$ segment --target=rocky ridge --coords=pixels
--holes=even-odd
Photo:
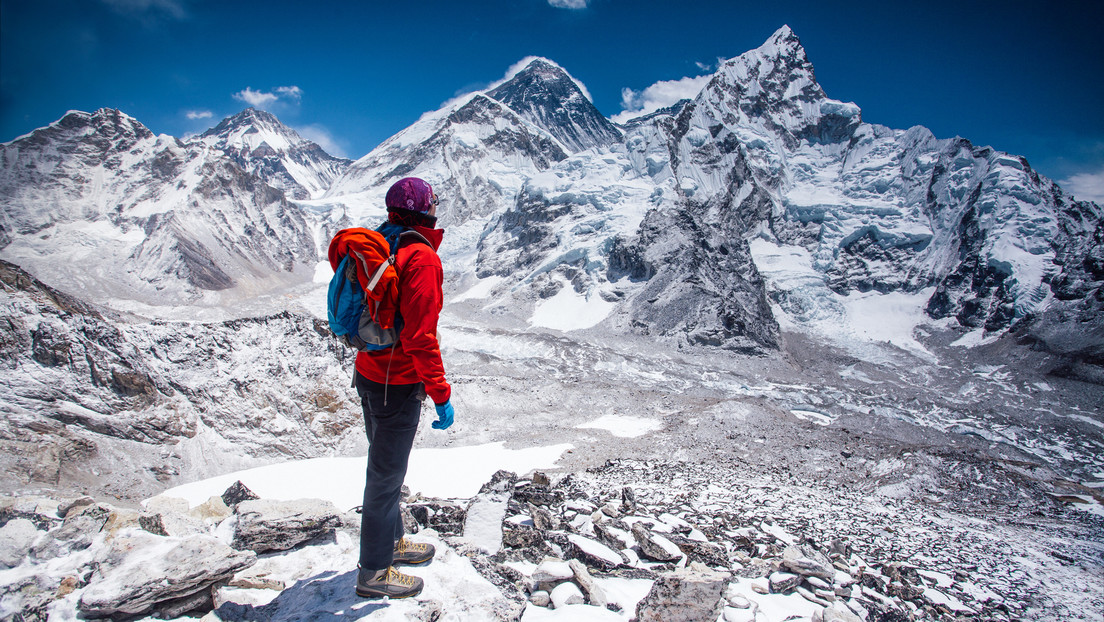
[[[501,470],[469,500],[406,498],[403,517],[409,534],[438,543],[437,566],[464,557],[498,596],[448,605],[424,596],[390,605],[410,619],[431,620],[444,613],[487,619],[516,620],[527,607],[598,607],[636,620],[721,619],[732,622],[762,620],[760,609],[785,610],[814,621],[967,620],[1031,619],[1061,612],[1062,619],[1089,619],[1093,613],[1063,605],[1062,592],[1076,593],[1092,551],[1069,546],[1070,538],[1085,538],[1089,533],[1053,534],[1045,520],[990,532],[960,515],[927,512],[808,489],[780,487],[735,477],[729,469],[673,462],[613,461],[583,473],[552,478],[539,472],[524,478]],[[167,619],[206,614],[204,620],[281,620],[296,612],[338,610],[352,604],[358,518],[320,500],[276,501],[257,499],[240,483],[193,509],[180,500],[156,496],[140,510],[122,510],[86,497],[61,501],[30,497],[7,498],[0,503],[1,563],[8,568],[0,592],[0,609],[23,620],[39,620],[71,608],[91,617],[131,618],[136,615]],[[337,572],[344,577],[321,602],[296,602],[298,584],[309,585]],[[316,559],[304,549],[316,548],[324,564],[278,563],[281,558]],[[1039,553],[1054,563],[1034,567],[1027,560]]]

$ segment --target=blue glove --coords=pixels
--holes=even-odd
[[[440,405],[435,405],[436,413],[438,417],[437,421],[432,422],[431,427],[435,429],[445,430],[452,425],[454,417],[454,410],[450,400]]]

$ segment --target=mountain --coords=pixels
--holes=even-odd
[[[738,347],[777,346],[776,313],[800,323],[841,313],[847,297],[868,292],[923,294],[931,318],[952,318],[960,326],[997,333],[1038,316],[1053,302],[1062,271],[1099,260],[1084,244],[1102,220],[1099,205],[1071,201],[1056,184],[1033,171],[1027,161],[959,138],[938,140],[925,129],[895,130],[862,122],[859,106],[827,98],[796,35],[785,26],[757,49],[725,62],[693,101],[625,124],[624,140],[600,154],[581,153],[527,182],[516,202],[480,239],[479,274],[509,280],[498,288],[517,297],[520,283],[543,298],[557,291],[548,281],[570,282],[576,294],[589,300],[622,301],[609,315],[611,325],[684,336],[692,342]],[[788,248],[811,268],[798,287],[772,284],[773,314],[765,307],[763,282],[745,242],[758,239],[770,248]],[[1101,280],[1091,271],[1080,292],[1098,292]],[[1099,302],[1085,302],[1089,315],[1102,309]],[[1073,246],[1082,249],[1075,258],[1062,258]]]
[[[319,196],[329,188],[333,181],[350,164],[349,160],[332,157],[316,144],[302,138],[293,130],[284,125],[271,113],[249,108],[233,116],[226,118],[215,127],[201,134],[197,140],[212,149],[224,154],[245,171],[258,176],[266,183],[282,191],[291,199],[307,199]]]
[[[309,279],[317,257],[314,239],[301,210],[292,206],[283,192],[238,166],[231,157],[201,142],[186,142],[167,136],[156,136],[136,120],[116,110],[103,109],[93,113],[71,112],[54,124],[0,146],[0,246],[4,256],[48,282],[79,292],[90,300],[118,300],[123,307],[132,304],[170,306],[204,301],[226,304],[239,297],[291,286]]]
[[[338,228],[382,219],[382,195],[394,178],[419,175],[433,183],[443,201],[440,222],[451,230],[443,254],[463,299],[488,299],[482,310],[520,323],[557,328],[639,332],[689,343],[752,351],[779,347],[779,321],[801,327],[839,316],[854,296],[872,293],[923,296],[928,316],[991,335],[1038,326],[1032,338],[1045,347],[1080,329],[1099,309],[1099,246],[1092,243],[1102,212],[1096,204],[1074,201],[1022,159],[960,138],[938,139],[922,127],[898,130],[863,122],[859,106],[827,97],[796,34],[784,26],[760,47],[723,63],[697,97],[615,127],[594,108],[581,85],[554,62],[536,58],[491,88],[449,101],[352,164],[329,157],[267,113],[248,109],[189,142],[157,135],[117,111],[79,112],[2,147],[0,235],[4,256],[53,284],[87,289],[94,297],[150,302],[170,291],[172,301],[207,300],[214,304],[305,283],[328,237]],[[780,256],[801,264],[801,278],[764,278],[762,266]],[[90,244],[105,261],[75,272],[67,268]],[[570,318],[549,317],[566,304],[579,311]],[[294,197],[317,197],[307,205]]]
[[[584,93],[580,85],[561,67],[546,59],[536,58],[509,79],[488,91],[488,96],[501,102],[532,124],[546,130],[564,145],[568,151],[575,153],[592,147],[607,146],[620,140],[621,134],[614,124],[601,114]]]

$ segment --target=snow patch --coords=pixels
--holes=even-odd
[[[366,457],[330,457],[280,463],[231,473],[171,488],[163,492],[163,496],[182,498],[196,506],[223,492],[236,481],[241,481],[261,498],[280,500],[311,498],[332,501],[339,509],[347,510],[360,505],[362,500]],[[413,449],[405,482],[412,491],[439,498],[469,498],[477,494],[479,489],[499,468],[523,474],[536,469],[551,468],[565,451],[572,448],[571,443],[515,450],[506,449],[502,441],[488,444],[466,447]]]
[[[633,416],[608,414],[586,423],[576,426],[578,428],[590,428],[607,430],[616,437],[627,438],[637,437],[653,431],[661,429],[664,425],[660,421]]]

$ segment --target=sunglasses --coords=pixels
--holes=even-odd
[[[435,206],[439,205],[439,201],[438,196],[434,193],[431,200],[431,205]]]

